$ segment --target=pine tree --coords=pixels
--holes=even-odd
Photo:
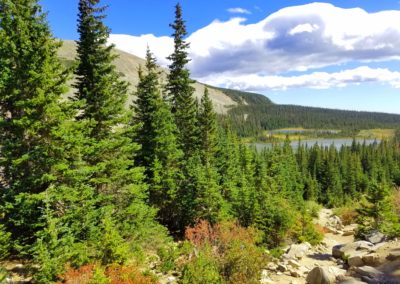
[[[158,215],[161,223],[167,225],[171,231],[176,230],[178,225],[176,223],[178,213],[178,209],[176,197],[178,187],[182,178],[180,169],[182,153],[178,148],[176,139],[177,129],[172,115],[168,105],[162,98],[158,67],[155,59],[148,48],[146,56],[146,70],[139,69],[139,81],[135,95],[137,98],[133,107],[134,111],[134,115],[131,124],[141,125],[134,135],[134,141],[142,145],[142,147],[137,155],[137,164],[146,168],[147,183],[149,184],[149,197],[150,203],[158,209]]]
[[[133,158],[140,148],[138,144],[132,142],[128,135],[132,132],[132,128],[128,124],[129,115],[124,107],[127,96],[127,83],[121,80],[112,62],[115,57],[113,53],[113,46],[106,46],[109,30],[103,23],[105,7],[98,8],[99,0],[79,0],[78,30],[80,37],[77,50],[79,64],[75,72],[77,79],[75,86],[78,89],[74,99],[79,103],[81,113],[77,119],[87,123],[87,126],[82,160],[87,166],[88,179],[85,183],[94,188],[95,207],[98,229],[106,225],[114,230],[113,236],[118,239],[131,240],[133,232],[140,232],[141,228],[147,229],[151,226],[154,215],[154,211],[145,204],[148,197],[146,185],[143,180],[144,176],[143,169],[135,166]],[[104,252],[107,256],[115,256],[116,258],[105,259],[101,257],[103,262],[120,261],[120,253]],[[105,230],[95,230],[90,238],[101,240]],[[101,242],[98,242],[99,253],[104,249],[112,249],[101,246]]]
[[[357,209],[359,216],[358,220],[359,226],[358,234],[360,237],[373,231],[378,230],[385,233],[396,235],[400,233],[399,217],[396,215],[392,198],[392,193],[390,187],[386,184],[379,184],[375,181],[372,181],[368,194],[361,204],[360,208]]]
[[[60,43],[54,39],[51,33],[44,13],[36,0],[2,0],[0,4],[0,132],[1,157],[0,161],[1,173],[1,213],[7,230],[11,232],[14,243],[14,248],[26,253],[25,247],[31,245],[36,241],[36,233],[45,226],[43,219],[43,197],[54,177],[51,174],[51,169],[63,151],[54,146],[54,132],[63,120],[67,119],[63,109],[64,104],[60,102],[61,96],[66,90],[66,83],[67,74],[58,59],[57,53]]]
[[[74,98],[82,103],[81,110],[80,119],[88,119],[92,124],[91,138],[100,138],[109,136],[112,129],[119,123],[123,122],[124,106],[127,98],[128,88],[128,84],[121,79],[112,62],[117,57],[113,51],[114,45],[106,45],[110,30],[104,25],[102,21],[105,17],[103,13],[107,7],[96,7],[101,0],[79,0],[78,28],[79,37],[77,50],[77,60],[79,64],[75,72],[77,80],[74,86],[77,90]]]
[[[209,97],[209,93],[208,88],[205,88],[204,94],[201,100],[198,119],[200,132],[200,138],[201,140],[200,145],[200,149],[202,157],[203,162],[205,165],[209,165],[213,164],[213,161],[217,151],[217,124],[216,115],[213,109],[212,101]]]
[[[173,35],[174,39],[174,52],[167,58],[172,62],[169,66],[168,82],[166,88],[172,107],[172,111],[174,115],[176,124],[179,131],[179,141],[186,158],[194,155],[197,150],[198,140],[199,134],[198,134],[196,114],[197,112],[196,103],[193,97],[194,89],[192,85],[194,81],[190,79],[190,73],[186,66],[189,61],[187,49],[189,48],[189,44],[183,39],[187,34],[185,24],[185,22],[182,17],[182,10],[180,4],[177,4],[175,8],[175,19],[174,23],[170,25],[174,31]]]

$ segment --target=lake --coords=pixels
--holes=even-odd
[[[317,143],[319,145],[324,147],[328,147],[332,145],[333,144],[338,150],[342,146],[351,146],[353,139],[351,138],[318,138],[314,139],[309,139],[301,140],[300,143],[302,145],[306,145],[307,147],[311,147],[315,144]],[[361,144],[365,142],[368,145],[375,143],[379,143],[382,141],[379,139],[356,139],[356,142],[361,143]],[[273,144],[274,143],[254,143],[250,145],[252,145],[256,146],[257,150],[261,150],[265,148],[271,148]],[[300,141],[293,141],[292,140],[291,145],[294,149],[298,148],[299,142]],[[278,144],[283,144],[283,141]]]

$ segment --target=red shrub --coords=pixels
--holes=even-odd
[[[87,284],[91,282],[95,269],[95,265],[93,264],[88,264],[76,269],[71,268],[66,271],[63,275],[59,276],[60,281],[59,284],[63,283],[68,284]]]

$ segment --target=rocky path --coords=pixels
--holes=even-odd
[[[308,283],[314,284],[327,283],[345,283],[349,284],[366,283],[400,283],[400,242],[396,240],[388,242],[379,242],[375,244],[370,242],[362,241],[355,242],[353,235],[357,225],[343,226],[339,218],[333,215],[332,209],[321,209],[319,217],[315,222],[328,230],[323,241],[319,246],[311,247],[308,243],[291,245],[280,259],[269,264],[267,269],[263,273],[264,278],[260,282],[264,284],[275,283],[299,284]]]

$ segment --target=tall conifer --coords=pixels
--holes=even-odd
[[[65,82],[67,75],[57,57],[57,50],[60,45],[52,36],[45,16],[36,0],[1,0],[0,5],[0,132],[1,156],[0,160],[1,174],[1,213],[8,229],[12,232],[15,248],[23,249],[26,245],[31,245],[35,240],[35,233],[44,227],[43,218],[43,195],[53,178],[50,173],[52,167],[57,161],[60,152],[54,146],[54,132],[58,127],[61,121],[65,119],[60,100],[61,96],[66,90]]]
[[[75,99],[80,105],[80,111],[79,120],[87,122],[88,126],[84,150],[83,161],[89,166],[87,183],[95,189],[96,204],[99,209],[97,213],[99,227],[105,226],[101,233],[107,234],[107,230],[112,230],[116,239],[132,239],[132,235],[139,227],[148,225],[153,216],[153,212],[144,202],[147,198],[147,187],[144,182],[143,168],[135,167],[133,158],[139,149],[139,145],[132,142],[128,135],[132,129],[128,124],[128,114],[124,107],[127,98],[128,86],[126,82],[122,81],[112,62],[115,57],[112,46],[106,45],[110,30],[103,23],[105,7],[98,7],[100,0],[79,0],[78,27],[79,37],[77,52],[77,59],[79,63],[75,73],[77,77]],[[110,248],[104,245],[98,248],[107,255],[101,258],[103,262],[120,261],[117,247]]]
[[[146,55],[146,66],[145,70],[139,69],[139,81],[135,95],[137,98],[133,107],[134,115],[131,124],[140,126],[134,136],[134,140],[142,146],[137,156],[137,160],[138,164],[146,168],[146,179],[149,184],[149,199],[151,204],[159,209],[158,214],[160,221],[174,231],[178,225],[176,223],[178,211],[176,196],[181,177],[180,168],[180,162],[182,155],[182,151],[178,149],[176,136],[177,130],[175,123],[168,104],[163,100],[159,78],[159,73],[155,58],[148,49]]]
[[[212,102],[209,96],[208,88],[205,88],[204,94],[201,99],[200,106],[199,115],[198,119],[200,132],[200,150],[202,155],[203,163],[206,165],[211,165],[217,152],[217,121],[215,111],[214,113]]]
[[[198,134],[196,114],[197,114],[196,103],[193,97],[194,89],[192,85],[194,81],[190,79],[190,73],[186,66],[189,62],[188,53],[189,43],[186,42],[184,38],[187,34],[186,29],[185,22],[182,17],[182,10],[180,4],[177,4],[175,8],[175,19],[174,23],[170,24],[174,31],[173,35],[174,41],[174,52],[167,58],[172,62],[169,66],[168,82],[166,88],[172,105],[172,109],[179,132],[179,141],[186,157],[190,157],[197,151],[198,139]]]

